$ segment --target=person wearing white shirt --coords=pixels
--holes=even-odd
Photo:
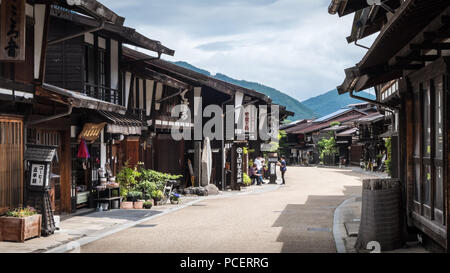
[[[258,185],[262,186],[263,180],[262,176],[263,174],[263,164],[262,160],[263,160],[259,155],[254,161],[254,165],[255,165],[257,169],[258,179]]]

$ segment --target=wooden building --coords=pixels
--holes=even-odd
[[[304,122],[292,128],[288,129],[288,139],[297,140],[297,148],[301,154],[300,158],[304,160],[308,160],[307,164],[319,164],[320,158],[318,144],[323,138],[328,138],[335,135],[334,132],[339,133],[349,128],[347,124],[357,119],[367,115],[365,112],[356,108],[351,107],[349,108],[345,108],[320,118],[314,120],[310,122]],[[340,124],[333,127],[334,123]]]
[[[24,205],[24,178],[25,173],[23,161],[23,154],[28,142],[28,133],[34,121],[33,116],[39,91],[44,82],[45,74],[45,58],[47,50],[47,35],[50,24],[50,14],[51,6],[55,6],[94,18],[116,24],[124,23],[122,18],[95,0],[86,0],[76,6],[69,6],[66,1],[47,0],[40,1],[18,0],[18,1],[1,1],[0,32],[0,115],[0,157],[2,161],[0,165],[0,214],[10,209]],[[48,143],[63,142],[66,135],[57,136],[41,131],[36,134]],[[47,112],[43,111],[41,116],[51,116],[60,111],[65,112],[68,108],[55,105],[51,105]],[[70,179],[70,170],[62,166],[59,170],[65,179]],[[70,193],[70,185],[62,190]],[[16,23],[11,25],[11,21]]]
[[[82,206],[89,206],[91,188],[98,182],[98,168],[106,166],[123,159],[127,160],[136,148],[131,141],[124,140],[124,153],[116,157],[112,157],[113,143],[122,141],[123,136],[140,136],[147,128],[142,121],[130,113],[125,102],[127,80],[120,66],[123,44],[128,44],[156,52],[159,58],[162,54],[174,55],[173,51],[123,25],[125,20],[97,1],[85,0],[80,5],[72,6],[65,1],[24,1],[25,6],[18,9],[20,16],[26,17],[25,23],[17,27],[24,30],[23,48],[18,40],[16,48],[18,59],[24,51],[24,60],[13,60],[8,56],[2,58],[0,63],[1,143],[0,155],[7,164],[0,165],[0,188],[3,196],[0,196],[0,213],[23,205],[24,193],[23,181],[24,177],[23,154],[27,144],[53,145],[58,147],[58,161],[53,167],[51,200],[53,209],[58,213],[69,213]],[[91,158],[77,161],[76,157],[81,138],[86,139]],[[10,1],[2,1],[2,6],[7,5]]]
[[[0,215],[12,208],[22,206],[24,201],[24,176],[23,154],[27,144],[57,145],[59,161],[53,164],[51,202],[56,213],[70,213],[82,207],[92,206],[92,189],[99,183],[98,168],[109,169],[114,175],[127,163],[132,167],[143,161],[146,168],[182,175],[187,178],[186,185],[190,185],[190,178],[195,176],[195,185],[201,185],[201,147],[204,143],[203,135],[196,141],[177,141],[171,138],[170,131],[176,124],[177,119],[170,116],[172,106],[187,103],[193,113],[201,109],[194,109],[194,99],[202,97],[204,107],[214,104],[223,106],[270,105],[272,101],[263,94],[214,79],[174,65],[159,58],[164,54],[174,55],[174,51],[124,25],[125,20],[95,0],[85,0],[76,6],[69,6],[65,0],[39,1],[16,1],[24,5],[18,9],[21,20],[19,38],[6,45],[0,55],[0,159],[7,163],[0,165]],[[225,163],[222,159],[225,143],[212,141],[213,159],[212,182],[224,188],[223,180]],[[85,139],[90,155],[89,159],[78,159],[77,154],[81,141]],[[124,46],[129,45],[154,52],[154,56],[143,55]],[[4,28],[6,19],[1,13],[1,41],[6,41]],[[260,142],[246,140],[247,146],[259,148]],[[193,127],[194,120],[190,120],[181,126]],[[280,107],[283,118],[291,113]],[[242,129],[234,124],[235,129],[246,132],[246,123]],[[226,147],[230,148],[234,140],[229,140]],[[242,110],[241,115],[253,114]],[[10,1],[2,1],[2,8]],[[205,126],[206,120],[200,120]]]
[[[449,250],[450,200],[449,190],[450,180],[448,175],[450,164],[449,139],[449,88],[448,84],[449,66],[449,49],[450,27],[449,23],[450,3],[444,0],[425,0],[385,1],[383,6],[368,6],[366,1],[333,0],[330,6],[330,13],[337,13],[341,16],[355,12],[355,22],[349,42],[355,42],[373,33],[379,32],[378,36],[361,61],[354,67],[346,69],[346,77],[343,83],[338,89],[341,94],[350,92],[351,96],[358,97],[355,92],[375,87],[377,91],[377,105],[392,112],[391,134],[398,157],[398,172],[393,175],[401,180],[403,189],[405,224],[411,232],[420,232],[444,249]]]
[[[202,118],[202,114],[208,106],[216,105],[221,108],[222,113],[226,113],[226,106],[232,105],[235,110],[243,107],[243,111],[233,110],[238,115],[243,115],[245,124],[239,124],[237,117],[233,126],[236,134],[242,133],[246,135],[243,142],[237,142],[235,138],[225,140],[211,139],[212,161],[212,173],[209,181],[222,189],[229,187],[235,190],[239,188],[231,177],[226,178],[225,168],[235,159],[230,151],[236,148],[237,143],[260,152],[262,142],[249,136],[256,131],[259,125],[256,112],[247,106],[272,105],[271,100],[263,94],[213,78],[160,59],[156,59],[140,52],[127,48],[123,51],[124,59],[124,64],[128,69],[127,73],[130,80],[135,82],[130,100],[137,111],[144,111],[145,121],[149,126],[149,137],[140,141],[146,141],[147,152],[141,151],[142,159],[146,166],[159,171],[185,175],[185,186],[197,185],[206,185],[202,173],[201,160],[205,138],[202,132],[195,132],[194,127],[195,122],[199,122],[202,128],[207,125],[210,118],[206,117]],[[190,120],[179,122],[179,117],[171,118],[171,111],[174,106],[182,104],[187,105],[191,113]],[[180,127],[191,127],[191,138],[175,141],[171,135],[171,129]],[[280,106],[280,119],[284,120],[288,116],[294,114]],[[229,125],[222,121],[223,128],[215,128],[216,133],[221,130],[225,132]],[[202,99],[201,108],[194,102],[198,99]],[[200,116],[201,120],[195,120],[196,115]],[[191,182],[191,177],[195,178]]]

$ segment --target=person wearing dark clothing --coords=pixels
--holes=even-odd
[[[285,174],[287,170],[287,166],[286,161],[284,157],[281,157],[281,160],[279,164],[281,173],[282,173],[282,182],[283,180],[282,184],[284,185],[286,184],[285,181]]]
[[[252,185],[259,184],[259,179],[257,178],[259,178],[257,173],[257,169],[255,165],[254,165],[249,168],[249,175],[252,180]]]

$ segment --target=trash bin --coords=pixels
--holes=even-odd
[[[111,209],[114,210],[119,209],[120,207],[120,202],[117,198],[115,201],[114,199],[111,203]]]
[[[382,251],[389,251],[401,248],[403,244],[402,239],[401,197],[401,192],[400,181],[397,179],[372,179],[363,181],[362,205],[361,220],[358,238],[355,247],[358,250],[367,250],[367,247],[370,242],[378,242]]]

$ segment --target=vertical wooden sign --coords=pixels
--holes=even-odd
[[[1,3],[0,32],[0,61],[25,61],[26,43],[25,35],[26,29],[26,21],[25,0],[2,0]]]
[[[233,145],[232,150],[232,175],[233,179],[232,184],[243,184],[244,182],[244,171],[245,173],[244,166],[244,144],[240,143],[237,143]]]

